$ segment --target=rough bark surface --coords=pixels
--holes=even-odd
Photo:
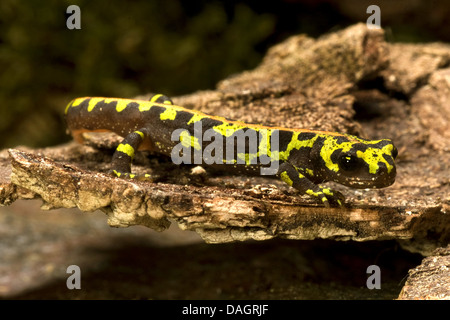
[[[413,299],[418,300],[450,300],[450,245],[445,248],[436,249],[432,256],[425,258],[419,266],[409,271],[409,276],[399,296],[399,300],[409,300]]]
[[[107,214],[109,225],[117,227],[143,225],[159,231],[167,229],[173,220],[183,229],[194,230],[208,243],[218,243],[251,239],[263,240],[278,237],[292,239],[382,240],[395,239],[410,251],[430,255],[436,248],[446,246],[450,240],[450,178],[449,161],[450,129],[450,46],[442,44],[422,45],[388,44],[384,40],[382,30],[370,30],[360,24],[315,40],[303,35],[292,37],[271,49],[259,67],[221,81],[216,90],[196,92],[190,95],[174,98],[174,103],[210,113],[253,123],[344,132],[371,138],[392,138],[399,149],[397,182],[389,188],[377,190],[354,190],[331,184],[347,196],[347,208],[325,208],[275,180],[231,175],[186,166],[179,167],[156,155],[138,154],[132,171],[154,174],[154,182],[138,182],[113,178],[104,173],[110,169],[111,155],[119,140],[115,135],[87,135],[88,145],[70,144],[37,150],[16,148],[0,152],[0,203],[7,205],[18,199],[42,198],[44,209],[77,207],[83,211],[101,210]],[[404,291],[402,297],[410,297],[409,291]]]

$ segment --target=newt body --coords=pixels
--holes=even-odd
[[[397,150],[390,139],[368,140],[345,134],[331,132],[263,126],[234,121],[173,105],[170,99],[162,95],[155,95],[148,101],[125,99],[92,97],[78,98],[69,103],[65,111],[68,128],[77,142],[83,142],[82,133],[86,131],[112,131],[125,138],[113,154],[112,164],[114,175],[126,178],[148,178],[148,175],[138,176],[131,173],[131,163],[136,150],[145,150],[154,151],[171,157],[175,163],[190,163],[214,166],[223,170],[253,174],[274,174],[286,183],[302,192],[318,199],[326,205],[343,205],[344,198],[338,193],[317,184],[331,180],[352,188],[381,188],[394,184],[396,173],[395,161]]]

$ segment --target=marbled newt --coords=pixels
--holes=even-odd
[[[346,134],[332,132],[265,126],[230,120],[174,105],[168,97],[159,94],[151,97],[149,101],[114,98],[92,97],[77,98],[69,103],[65,111],[68,128],[78,142],[83,142],[82,133],[86,131],[112,131],[124,138],[115,151],[112,160],[112,174],[122,178],[148,179],[150,175],[136,175],[131,173],[131,162],[137,150],[147,150],[171,156],[175,163],[174,153],[182,157],[187,154],[192,163],[212,165],[228,171],[261,175],[261,168],[276,167],[272,173],[292,187],[321,201],[326,206],[344,205],[344,197],[339,193],[317,184],[330,180],[354,188],[381,188],[394,184],[396,174],[395,159],[398,151],[390,139],[369,140]],[[174,140],[174,134],[178,129],[178,135]]]

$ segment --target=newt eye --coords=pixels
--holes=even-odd
[[[342,154],[338,160],[338,162],[339,168],[345,171],[354,171],[358,169],[359,167],[359,162],[357,157],[353,155],[347,154]]]

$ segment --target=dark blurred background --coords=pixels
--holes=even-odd
[[[107,96],[128,98],[151,92],[159,92],[173,96],[185,94],[204,89],[214,89],[217,82],[229,75],[256,67],[269,47],[293,35],[303,33],[316,37],[358,22],[365,22],[370,15],[365,12],[369,5],[376,4],[381,8],[381,25],[386,31],[386,40],[394,42],[426,42],[439,41],[450,42],[450,1],[408,0],[388,1],[334,0],[304,1],[287,0],[279,1],[193,1],[171,0],[135,1],[80,1],[0,0],[0,148],[24,145],[35,147],[54,145],[71,139],[65,133],[63,110],[70,100],[79,96]],[[66,29],[67,7],[74,4],[81,8],[81,30]]]

